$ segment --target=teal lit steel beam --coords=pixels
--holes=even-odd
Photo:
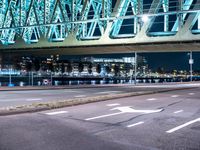
[[[139,11],[143,12],[142,11],[142,6],[144,5],[140,4],[144,1],[132,0],[127,0],[125,1],[121,1],[120,5],[119,6],[118,13],[117,11],[116,17],[125,16],[127,12],[129,6],[131,6],[131,8],[133,15],[135,15],[139,14]],[[112,37],[114,37],[118,35],[123,23],[124,19],[117,19],[114,23],[112,29]],[[134,32],[136,35],[137,29],[138,18],[136,16],[134,19]]]
[[[46,39],[51,42],[66,40],[70,34],[74,34],[78,40],[82,38],[89,39],[97,39],[95,36],[96,29],[98,28],[102,37],[105,31],[109,34],[111,38],[119,35],[120,28],[122,27],[123,20],[131,19],[135,22],[132,25],[135,36],[141,29],[145,34],[151,26],[155,24],[155,18],[158,16],[164,16],[164,32],[178,31],[180,21],[186,20],[186,14],[193,13],[199,13],[200,9],[194,10],[192,6],[194,0],[184,0],[186,1],[178,0],[182,2],[178,11],[170,11],[170,0],[153,0],[153,2],[149,3],[151,6],[149,10],[143,12],[143,0],[117,0],[114,11],[112,9],[112,0],[8,0],[0,0],[0,39],[1,43],[6,45],[13,44],[17,38],[23,39],[28,44],[39,42],[41,37]],[[169,15],[176,15],[178,16],[171,31],[169,31]],[[143,15],[149,16],[149,22],[145,23],[140,21]],[[128,7],[131,7],[131,11],[133,15],[127,15]],[[200,29],[200,17],[198,20],[198,29]],[[163,12],[158,12],[162,5],[163,9]],[[126,34],[122,38],[130,37]],[[196,20],[199,16],[195,16]],[[159,33],[159,36],[163,33]]]
[[[183,25],[183,20],[185,19],[186,15],[186,13],[182,14],[179,14],[179,18],[177,18],[174,25],[172,29],[172,33],[174,31],[178,31],[179,25],[180,27],[182,23]],[[181,0],[179,0],[180,6],[180,11],[185,11],[189,10],[193,2],[193,0],[185,0],[184,2]]]
[[[169,15],[164,15],[164,32],[168,32],[169,28]],[[164,12],[168,12],[169,10],[169,0],[163,0],[163,8]]]

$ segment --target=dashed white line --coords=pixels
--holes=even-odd
[[[187,93],[190,95],[194,95],[196,93]]]
[[[175,114],[183,112],[183,110],[179,110],[174,112]]]
[[[47,115],[56,115],[60,114],[69,113],[66,111],[56,111],[58,112],[54,112],[44,113]]]
[[[147,101],[154,101],[158,99],[155,98],[151,98],[147,99]]]
[[[88,121],[91,120],[102,118],[106,117],[113,116],[125,113],[126,112],[117,112],[119,113],[115,113],[104,115],[99,116],[85,119],[86,120]]]
[[[107,104],[106,106],[112,107],[113,106],[119,106],[121,104],[117,103],[112,103],[114,104]]]
[[[26,101],[41,101],[43,99],[41,98],[28,98],[30,99],[26,99]]]
[[[108,94],[122,92],[120,91],[106,91],[102,92],[98,92],[98,94]]]
[[[77,98],[86,97],[86,95],[76,95],[78,96],[73,96]]]
[[[196,118],[198,119],[193,120],[181,125],[171,129],[165,132],[170,133],[171,133],[176,131],[180,129],[190,125],[196,122],[199,122],[200,120],[200,118]]]
[[[175,98],[180,96],[178,95],[172,95],[171,97]]]
[[[144,123],[145,122],[140,121],[142,122],[140,122],[133,124],[127,126],[128,128],[136,126]]]

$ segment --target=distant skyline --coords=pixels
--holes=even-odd
[[[163,69],[167,71],[170,70],[178,69],[176,70],[189,70],[189,54],[188,56],[189,51],[187,52],[175,52],[157,53],[138,53],[138,55],[143,56],[145,57],[148,63],[150,69],[156,70],[159,67],[165,68]],[[132,54],[114,54],[96,55],[87,55],[85,56],[102,57],[110,57],[114,58],[127,57],[134,57],[134,53]],[[193,57],[194,61],[193,68],[195,70],[200,70],[200,52],[193,52]],[[84,56],[80,56],[78,57],[82,57]],[[67,56],[70,57],[72,56]]]

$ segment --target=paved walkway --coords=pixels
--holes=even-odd
[[[130,86],[130,87],[134,86],[139,87],[157,87],[166,88],[183,87],[193,86],[197,87],[200,86],[200,82],[167,82],[165,83],[138,83],[137,85],[131,84],[105,84],[87,85],[73,85],[55,86],[22,86],[24,87],[16,86],[12,87],[2,86],[0,87],[0,91],[9,91],[32,90],[43,90],[60,89],[69,89],[86,88],[93,88],[110,87],[125,87]]]

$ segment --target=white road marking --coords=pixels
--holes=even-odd
[[[145,122],[137,122],[139,123],[132,124],[127,126],[128,128],[136,126],[144,123]]]
[[[120,91],[106,91],[102,92],[96,92],[99,94],[108,94],[122,92]]]
[[[113,116],[125,113],[126,112],[120,112],[116,113],[113,113],[105,115],[103,115],[95,117],[85,119],[85,120],[89,121],[87,120],[92,120],[106,117]]]
[[[183,110],[179,110],[174,112],[175,114],[183,112]]]
[[[117,103],[112,103],[114,104],[107,104],[106,106],[112,107],[113,106],[119,106],[121,104]]]
[[[187,93],[190,95],[194,95],[196,93]]]
[[[118,110],[122,112],[129,113],[155,113],[160,112],[164,109],[149,110],[136,110],[132,108],[130,107],[132,106],[126,106],[122,107],[117,107],[110,110]]]
[[[47,115],[56,115],[60,114],[69,113],[66,111],[56,111],[58,112],[54,112],[44,113]]]
[[[41,98],[28,98],[30,99],[26,99],[26,101],[41,101],[43,99]]]
[[[180,129],[190,125],[196,122],[200,122],[200,118],[196,118],[198,119],[193,120],[181,125],[167,131],[165,132],[170,133],[171,133],[176,131]]]
[[[172,95],[171,97],[175,98],[180,96],[178,95]]]
[[[132,108],[129,106],[126,106],[122,107],[117,107],[110,110],[118,110],[121,112],[115,113],[114,113],[103,115],[90,118],[84,119],[87,120],[92,120],[102,118],[113,116],[126,113],[147,113],[145,114],[151,113],[155,113],[160,112],[164,109],[152,110],[136,110]]]
[[[151,98],[147,99],[147,101],[154,101],[158,99],[155,98]]]
[[[73,96],[77,98],[86,97],[86,95],[76,95],[78,96]]]

